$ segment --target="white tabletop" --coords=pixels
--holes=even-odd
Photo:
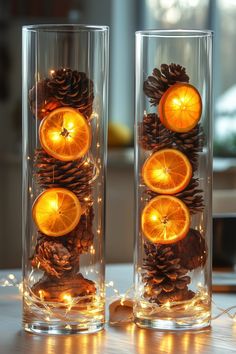
[[[165,353],[187,354],[203,353],[216,354],[236,353],[236,324],[225,315],[213,321],[211,328],[201,332],[164,332],[151,330],[139,329],[133,324],[118,326],[110,326],[107,324],[105,330],[91,335],[73,335],[67,336],[39,335],[26,333],[21,330],[21,300],[17,288],[0,288],[0,354],[112,354],[135,354],[154,354]],[[107,281],[113,280],[117,288],[123,292],[129,288],[132,283],[132,269],[131,265],[107,265]],[[230,294],[214,294],[214,301],[220,306],[225,308],[231,306],[236,305],[236,295],[232,293]],[[0,271],[0,279],[10,272]],[[12,272],[20,276],[20,272]]]

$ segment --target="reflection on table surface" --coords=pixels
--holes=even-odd
[[[220,354],[235,353],[236,343],[236,322],[234,322],[225,315],[212,322],[212,327],[199,332],[183,332],[157,331],[137,328],[135,324],[131,323],[126,325],[111,326],[107,324],[105,330],[94,334],[88,335],[84,334],[80,335],[63,336],[47,335],[35,335],[27,333],[21,330],[21,298],[16,288],[0,288],[0,354],[72,354],[76,353],[83,354],[135,354],[174,353],[181,354],[185,353],[192,354],[215,353]],[[123,291],[128,288],[132,279],[132,265],[114,265],[107,267],[107,280],[113,280],[117,287]],[[229,294],[213,294],[214,302],[220,307],[227,307],[236,305],[236,297],[234,293]],[[3,272],[0,272],[1,279]]]

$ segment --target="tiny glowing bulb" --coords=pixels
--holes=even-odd
[[[45,294],[46,293],[42,290],[39,290],[39,296],[41,300],[44,300]]]
[[[168,309],[170,309],[170,302],[168,300],[165,304],[165,307]]]
[[[71,303],[72,302],[72,298],[70,294],[64,294],[62,298],[63,298],[63,301],[67,303]]]

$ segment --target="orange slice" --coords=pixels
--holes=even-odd
[[[174,243],[184,238],[187,234],[189,230],[190,226],[190,214],[188,209],[186,205],[179,199],[175,197],[171,196],[164,195],[162,196],[158,196],[154,198],[147,204],[142,213],[142,229],[144,234],[148,240],[154,243],[159,243],[163,244]]]
[[[162,97],[159,104],[159,111],[160,119],[163,125],[167,128],[173,131],[178,132],[187,132],[194,128],[197,124],[201,116],[202,110],[202,102],[201,97],[197,89],[193,86],[189,84],[185,83],[179,83],[171,86],[167,90]]]
[[[66,161],[75,160],[85,155],[90,147],[91,143],[91,130],[87,121],[81,113],[72,108],[64,107],[53,110],[47,117],[45,117],[42,121],[39,128],[39,136],[42,147],[48,154],[61,161]]]
[[[34,221],[40,231],[44,234],[48,236],[52,236],[56,237],[65,235],[70,232],[76,227],[79,222],[82,212],[80,203],[76,195],[72,192],[64,188],[50,188],[43,192],[39,196],[35,201],[33,205],[32,212]]]
[[[144,182],[151,190],[161,194],[175,194],[185,189],[189,183],[192,176],[192,168],[191,164],[186,156],[181,152],[177,150],[173,149],[164,149],[156,152],[149,157],[145,162],[142,169],[142,175]]]

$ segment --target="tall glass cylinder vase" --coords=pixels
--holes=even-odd
[[[88,333],[100,330],[104,325],[104,203],[106,153],[107,101],[108,63],[108,28],[77,25],[36,25],[23,27],[23,250],[23,328],[29,332],[60,334],[84,332]]]
[[[211,108],[212,92],[212,33],[208,31],[154,31],[136,32],[136,141],[135,165],[136,169],[136,233],[135,256],[135,296],[134,315],[136,324],[141,327],[168,329],[194,329],[206,327],[210,324],[211,312],[211,256],[212,218],[211,204],[212,182]]]

